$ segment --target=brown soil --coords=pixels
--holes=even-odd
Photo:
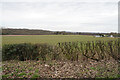
[[[117,61],[113,60],[111,60],[105,61],[105,60],[97,62],[92,60],[88,60],[90,61],[79,62],[75,61],[49,61],[45,62],[41,61],[7,61],[3,62],[3,74],[2,72],[3,77],[12,78],[25,78],[23,77],[30,78],[36,78],[40,77],[45,78],[97,78],[101,77],[106,78],[116,78],[118,74],[118,65]]]

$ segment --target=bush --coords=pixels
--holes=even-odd
[[[98,61],[101,60],[106,59],[110,59],[110,57],[111,57],[116,60],[119,60],[120,58],[119,53],[118,53],[120,49],[119,50],[120,46],[120,42],[117,40],[115,41],[100,41],[84,42],[70,42],[58,43],[59,48],[60,48],[62,53],[65,55],[66,59],[70,60],[74,61],[72,60],[77,60],[78,62],[79,58],[79,55],[85,57],[87,58],[85,59],[90,59]]]
[[[35,48],[32,44],[26,43],[22,43],[24,44],[13,44],[9,45],[11,44],[7,45],[4,45],[3,47],[2,54],[3,60],[14,60],[15,59],[23,61],[25,60],[34,59],[34,58],[37,53],[36,49]]]
[[[28,60],[37,60],[41,59],[42,60],[46,60],[46,59],[45,55],[52,52],[52,47],[48,45],[44,44],[33,44],[27,43],[24,43],[20,44],[13,44],[9,45],[11,44],[7,45],[4,45],[2,49],[2,54],[3,60],[19,60],[23,61]]]

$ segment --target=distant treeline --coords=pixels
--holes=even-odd
[[[43,30],[36,30],[22,29],[14,29],[9,28],[5,29],[2,29],[2,35],[48,35],[55,34],[51,31]]]
[[[2,29],[2,35],[113,35],[115,37],[120,35],[119,33],[119,35],[116,33],[97,33],[83,32],[73,32],[59,31],[54,31],[42,30],[28,29],[16,29],[8,28],[4,28],[6,29]]]

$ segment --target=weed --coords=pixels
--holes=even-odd
[[[96,70],[96,68],[94,67],[89,67],[91,68],[89,69]]]
[[[39,71],[39,69],[36,69],[35,72],[38,73]]]
[[[30,71],[34,69],[31,67],[28,68]]]
[[[10,76],[11,75],[2,75],[3,78],[6,78]]]
[[[28,75],[32,75],[34,73],[28,73]]]
[[[27,74],[23,72],[17,75],[19,77],[26,75]]]
[[[33,74],[32,78],[36,78],[41,77],[37,74]]]

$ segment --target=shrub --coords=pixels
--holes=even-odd
[[[29,44],[24,43],[22,44],[16,44],[8,45],[4,45],[3,48],[2,52],[3,54],[2,53],[3,59],[4,60],[12,60],[17,59],[22,61],[26,60],[31,59],[35,56],[32,55],[35,55],[35,52],[33,52],[34,48],[32,45],[32,44],[27,43]]]
[[[8,45],[4,45],[2,49],[3,49],[2,52],[3,61],[4,60],[19,60],[23,61],[28,60],[37,60],[41,58],[42,60],[46,60],[45,57],[46,54],[53,51],[50,51],[53,49],[49,46],[44,44],[37,45],[39,44],[22,43],[24,44],[16,44]]]
[[[78,62],[79,58],[79,55],[86,57],[88,59],[96,60],[97,61],[105,59],[109,59],[111,57],[115,59],[115,60],[119,60],[120,58],[119,54],[118,56],[119,53],[118,53],[120,49],[119,50],[120,46],[120,42],[117,40],[115,41],[100,41],[84,42],[72,42],[58,43],[58,45],[61,50],[63,54],[64,56],[65,54],[66,59],[71,60],[77,60]]]

